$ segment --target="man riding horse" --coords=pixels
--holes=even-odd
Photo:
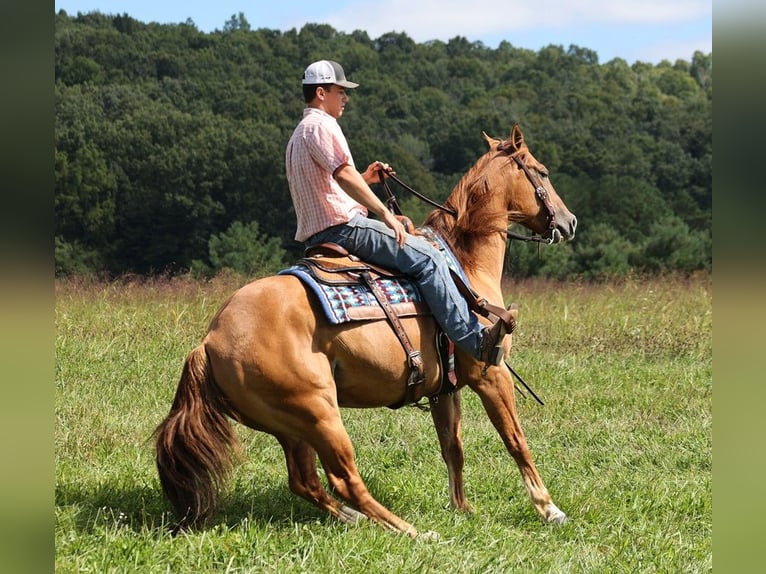
[[[301,121],[293,132],[286,149],[286,171],[297,220],[296,240],[305,242],[307,248],[327,242],[337,244],[364,261],[402,273],[414,281],[438,324],[455,344],[485,364],[499,365],[503,359],[503,338],[515,328],[516,307],[511,306],[492,327],[484,327],[470,308],[455,284],[446,261],[438,250],[423,238],[408,233],[402,220],[398,219],[371,190],[370,184],[393,172],[388,164],[377,161],[370,164],[362,174],[356,168],[347,142],[338,122],[349,99],[348,90],[358,87],[357,83],[348,81],[340,64],[329,60],[320,60],[307,67],[303,76],[303,94],[306,104]],[[368,218],[368,212],[377,215],[378,220]]]
[[[500,364],[517,311],[503,308],[502,267],[511,222],[521,224],[549,244],[573,239],[578,221],[555,191],[544,165],[533,156],[517,123],[504,141],[484,134],[488,149],[460,179],[443,205],[426,216],[423,227],[447,242],[468,283],[484,296],[476,313],[488,312],[503,318],[486,330],[470,312],[476,300],[466,305],[441,258],[426,240],[408,233],[368,188],[376,176],[394,175],[387,165],[376,162],[359,174],[337,122],[353,87],[338,64],[322,60],[305,71],[306,111],[286,150],[287,171],[298,217],[297,238],[316,248],[333,241],[373,265],[398,269],[416,281],[433,314],[404,315],[401,322],[423,354],[422,395],[429,397],[430,412],[448,473],[450,504],[454,509],[471,512],[464,488],[460,398],[463,387],[474,391],[520,472],[533,506],[547,523],[564,523],[567,516],[554,502],[536,468],[518,417],[510,369]],[[341,417],[341,407],[378,408],[406,402],[412,369],[403,359],[403,346],[391,326],[379,319],[335,323],[327,317],[322,303],[298,276],[282,273],[247,283],[229,297],[214,316],[202,341],[186,357],[170,411],[156,430],[156,463],[162,487],[183,527],[202,524],[214,515],[223,483],[236,462],[241,442],[231,420],[274,436],[284,451],[290,491],[348,524],[367,518],[393,531],[418,536],[417,528],[374,499],[359,473],[352,443]],[[435,341],[439,337],[437,320],[454,342],[454,391],[437,396],[444,380]],[[317,461],[321,462],[330,490],[319,479]],[[367,219],[369,211],[381,220]]]

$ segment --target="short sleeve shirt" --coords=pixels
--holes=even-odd
[[[294,131],[287,145],[285,157],[288,183],[297,218],[296,240],[304,241],[313,235],[329,227],[347,222],[358,214],[367,215],[367,209],[343,191],[333,176],[337,169],[345,165],[354,165],[348,144],[336,119],[322,110],[309,107],[304,110],[303,118]]]

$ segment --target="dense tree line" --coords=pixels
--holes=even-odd
[[[642,272],[707,269],[712,267],[712,54],[695,53],[690,61],[628,64],[620,58],[601,64],[595,51],[576,46],[548,46],[535,53],[503,41],[495,50],[461,37],[418,44],[402,32],[371,38],[361,30],[346,35],[320,23],[296,30],[253,29],[242,13],[233,17],[219,30],[204,34],[190,21],[175,25],[146,24],[128,16],[93,13],[71,16],[62,11],[55,15],[55,252],[57,273],[105,272],[111,274],[197,271],[205,273],[227,266],[251,274],[267,273],[290,261],[302,247],[292,240],[295,224],[284,171],[284,147],[303,110],[299,81],[306,64],[325,57],[341,62],[350,78],[362,85],[353,92],[341,122],[359,166],[378,158],[393,164],[401,178],[425,195],[441,201],[486,148],[480,132],[504,138],[513,123],[519,122],[535,155],[549,168],[554,185],[581,222],[576,241],[542,251],[516,242],[510,246],[514,276],[597,277]],[[420,222],[430,207],[400,195],[405,213]]]

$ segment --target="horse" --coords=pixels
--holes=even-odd
[[[371,408],[388,406],[403,400],[408,377],[407,358],[390,325],[382,319],[331,325],[323,316],[316,299],[298,278],[290,275],[275,275],[250,282],[233,293],[216,313],[201,343],[187,355],[170,412],[155,430],[156,464],[163,492],[170,502],[182,528],[201,526],[213,516],[225,481],[242,452],[232,421],[275,436],[284,451],[290,491],[345,523],[368,519],[397,533],[418,537],[418,529],[378,502],[367,489],[357,469],[352,442],[341,420],[339,407]],[[430,213],[424,222],[447,239],[475,291],[494,305],[504,306],[501,282],[509,223],[518,222],[551,244],[574,238],[577,221],[556,192],[545,168],[530,152],[517,123],[506,141],[482,134],[489,148],[461,178],[442,207]],[[466,386],[479,395],[486,412],[519,469],[532,504],[546,523],[564,523],[567,515],[555,505],[534,464],[516,409],[513,381],[507,364],[486,365],[456,348],[454,358],[457,387],[453,393],[433,397],[440,384],[438,368],[426,369],[423,383],[444,462],[448,470],[450,505],[461,512],[473,511],[464,493],[460,390]],[[401,322],[413,343],[421,349],[424,365],[439,365],[434,342],[437,328],[432,315],[402,318]],[[318,457],[333,495],[322,486],[317,469]],[[504,351],[510,352],[512,335],[505,336]]]

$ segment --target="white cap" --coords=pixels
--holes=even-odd
[[[320,60],[309,65],[306,69],[303,76],[302,84],[316,85],[319,84],[335,84],[347,88],[356,88],[359,84],[352,82],[346,80],[344,71],[340,64],[334,61],[326,60]]]

